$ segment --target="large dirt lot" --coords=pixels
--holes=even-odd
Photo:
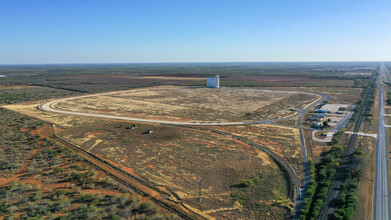
[[[318,96],[306,93],[300,93],[292,91],[283,91],[242,88],[225,88],[213,89],[194,87],[180,87],[166,86],[143,89],[138,89],[112,93],[105,93],[94,96],[66,100],[53,104],[52,107],[63,110],[101,114],[107,114],[143,118],[151,118],[182,121],[231,121],[254,120],[264,119],[270,117],[278,117],[278,114],[284,114],[290,108],[298,108],[307,104],[318,98]]]
[[[108,120],[43,112],[36,109],[37,103],[26,104],[20,105],[9,105],[8,108],[30,115],[55,124],[57,134],[79,145],[84,149],[119,166],[123,169],[179,196],[187,204],[215,217],[226,217],[231,219],[244,218],[271,219],[286,219],[294,202],[289,197],[289,186],[285,175],[274,161],[261,151],[235,139],[209,132],[171,126],[137,123],[135,130],[126,129],[133,124],[128,122]],[[288,160],[299,176],[301,176],[301,162],[299,146],[297,140],[298,134],[296,130],[267,125],[248,126],[214,127],[212,129],[236,132],[255,142],[260,143],[274,150]],[[202,201],[198,202],[198,195],[197,180],[202,177]],[[252,180],[255,184],[248,187],[241,187],[240,183],[244,179]],[[153,130],[152,134],[144,134],[148,129]]]

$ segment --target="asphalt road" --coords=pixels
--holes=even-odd
[[[388,156],[387,133],[385,125],[384,106],[384,95],[383,90],[381,84],[382,76],[390,77],[387,70],[382,62],[377,86],[379,91],[379,99],[378,122],[378,136],[376,148],[375,177],[374,205],[373,208],[373,218],[376,220],[390,219],[389,213],[390,207],[389,196],[390,190],[389,181]]]
[[[307,191],[310,179],[310,172],[308,162],[308,155],[307,153],[305,139],[303,130],[302,125],[302,121],[305,114],[303,114],[299,119],[299,128],[301,145],[303,157],[304,175],[304,182],[302,187],[301,188],[300,194],[298,194],[296,200],[295,211],[293,219],[294,219],[298,218],[299,214],[300,209],[301,210],[305,197],[305,195]],[[319,101],[322,101],[326,98],[324,97]]]

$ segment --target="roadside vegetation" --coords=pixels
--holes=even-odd
[[[300,219],[316,219],[319,215],[323,207],[323,205],[328,193],[329,187],[336,172],[336,170],[339,165],[342,156],[343,156],[344,149],[341,145],[337,144],[326,152],[322,153],[321,162],[316,164],[315,168],[316,172],[315,178],[313,179],[314,166],[310,164],[311,179],[309,187],[306,194],[306,198],[302,209],[300,213]]]
[[[305,199],[301,210],[300,211],[299,219],[304,220],[306,219],[308,214],[309,214],[312,202],[314,198],[317,186],[316,179],[316,173],[314,161],[310,160],[308,162],[310,173],[310,179],[308,187],[305,195]]]
[[[388,91],[387,96],[387,100],[386,101],[387,105],[391,105],[391,91]]]
[[[371,113],[371,110],[373,106],[375,97],[375,93],[374,93],[376,86],[377,74],[374,74],[371,79],[368,79],[364,81],[362,81],[361,86],[365,88],[363,92],[361,97],[363,97],[356,105],[354,109],[354,113],[350,119],[351,122],[355,122],[357,121],[364,104],[365,100],[365,97],[369,96],[368,99],[367,106],[364,113],[365,118],[368,122],[373,116]]]
[[[357,191],[359,181],[360,181],[363,163],[363,156],[364,152],[358,149],[351,155],[348,164],[344,170],[344,181],[341,187],[341,191],[337,198],[335,202],[336,206],[336,210],[334,214],[334,218],[338,220],[349,219],[353,219],[354,214],[358,203],[357,194],[356,189]]]

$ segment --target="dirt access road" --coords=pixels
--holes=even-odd
[[[269,119],[257,120],[249,121],[251,120],[241,121],[215,122],[216,121],[178,121],[166,120],[148,119],[132,117],[120,116],[111,115],[107,114],[100,114],[82,112],[78,111],[68,110],[62,110],[55,107],[52,107],[61,102],[79,99],[101,96],[115,95],[120,94],[127,91],[121,91],[119,92],[112,92],[95,94],[72,97],[55,100],[41,105],[41,109],[46,111],[65,114],[94,117],[111,119],[131,121],[151,123],[155,123],[169,125],[201,125],[203,126],[208,125],[212,126],[225,125],[234,125],[257,124],[265,124],[277,121],[286,120],[294,118],[299,117],[309,110],[313,105],[308,106],[304,109],[297,109],[296,114],[290,116],[277,119]],[[289,91],[294,92],[307,93],[311,95],[315,95],[320,97],[316,103],[318,103],[320,99],[324,99],[326,96],[322,94],[316,93],[297,91]]]

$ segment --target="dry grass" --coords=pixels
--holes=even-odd
[[[167,190],[179,196],[188,204],[200,210],[205,211],[216,217],[278,219],[285,218],[294,203],[288,197],[289,186],[283,173],[273,160],[260,150],[235,139],[209,132],[163,125],[137,123],[137,129],[131,130],[125,128],[132,124],[127,122],[52,113],[39,111],[36,107],[39,103],[29,103],[5,106],[6,108],[56,124],[56,130],[59,135],[79,145],[86,150],[120,167],[124,170]],[[174,87],[154,87],[156,88],[140,89],[60,102],[54,107],[75,111],[83,111],[122,115],[132,115],[180,120],[219,120],[244,119],[247,112],[254,112],[255,118],[281,117],[296,113],[285,110],[291,108],[301,108],[316,100],[318,96],[299,93],[268,90],[235,88],[231,89],[184,88]],[[269,125],[212,127],[212,129],[220,130],[244,137],[269,148],[285,159],[293,168],[299,178],[303,179],[303,171],[298,129]],[[249,200],[265,201],[256,206],[257,211],[249,212],[245,205],[239,207],[231,197],[237,193],[244,195],[256,195]],[[255,178],[258,182],[253,194],[235,187],[243,178]],[[202,203],[198,202],[197,180],[202,176]],[[149,129],[153,130],[153,134],[142,134]]]
[[[152,182],[156,185],[165,188],[183,198],[185,202],[201,210],[211,212],[214,217],[226,216],[246,218],[254,218],[254,215],[243,209],[236,209],[230,195],[239,190],[233,186],[239,183],[241,179],[259,175],[264,176],[261,186],[257,187],[259,200],[275,201],[267,204],[263,204],[257,212],[262,213],[268,213],[266,210],[273,210],[262,218],[271,219],[281,219],[290,210],[286,207],[293,205],[288,198],[288,187],[285,177],[273,160],[261,151],[239,141],[212,133],[169,126],[138,123],[135,130],[125,129],[130,123],[44,112],[37,110],[34,103],[20,105],[10,105],[5,107],[13,110],[42,119],[55,124],[59,135],[81,146],[86,150],[116,164],[128,172]],[[232,133],[237,132],[254,141],[266,145],[288,160],[300,176],[302,170],[297,130],[274,126],[253,125],[255,126],[232,127]],[[202,191],[204,198],[200,204],[197,200],[197,181],[199,177],[203,177]],[[154,130],[153,134],[141,134],[148,129]],[[213,212],[213,209],[226,211]],[[290,201],[287,203],[281,203],[277,201]]]
[[[214,129],[226,132],[240,136],[271,149],[274,152],[285,159],[294,170],[299,179],[302,179],[304,176],[302,162],[301,145],[300,143],[299,130],[295,128],[258,124],[260,125],[240,126],[216,126],[212,128]]]
[[[374,181],[375,169],[374,164],[375,166],[375,153],[376,139],[369,137],[358,137],[356,145],[361,147],[364,152],[364,156],[363,160],[364,162],[362,174],[357,191],[358,203],[355,214],[354,219],[366,220],[367,219],[372,219],[373,215],[372,211],[373,205]]]
[[[337,100],[352,103],[354,103],[360,100],[361,100],[361,96],[363,89],[361,88],[341,87],[292,87],[294,88],[289,88],[291,89],[304,91],[317,92],[329,95]]]
[[[291,91],[286,92],[280,91],[255,89],[237,88],[225,88],[213,89],[189,87],[185,88],[169,86],[171,87],[157,87],[145,89],[138,89],[125,91],[118,93],[103,94],[96,96],[77,99],[66,100],[53,105],[56,108],[71,111],[128,116],[140,118],[162,118],[168,120],[191,120],[214,121],[234,121],[246,119],[262,119],[268,117],[278,117],[291,108],[310,103],[315,99],[316,95],[303,94]]]

